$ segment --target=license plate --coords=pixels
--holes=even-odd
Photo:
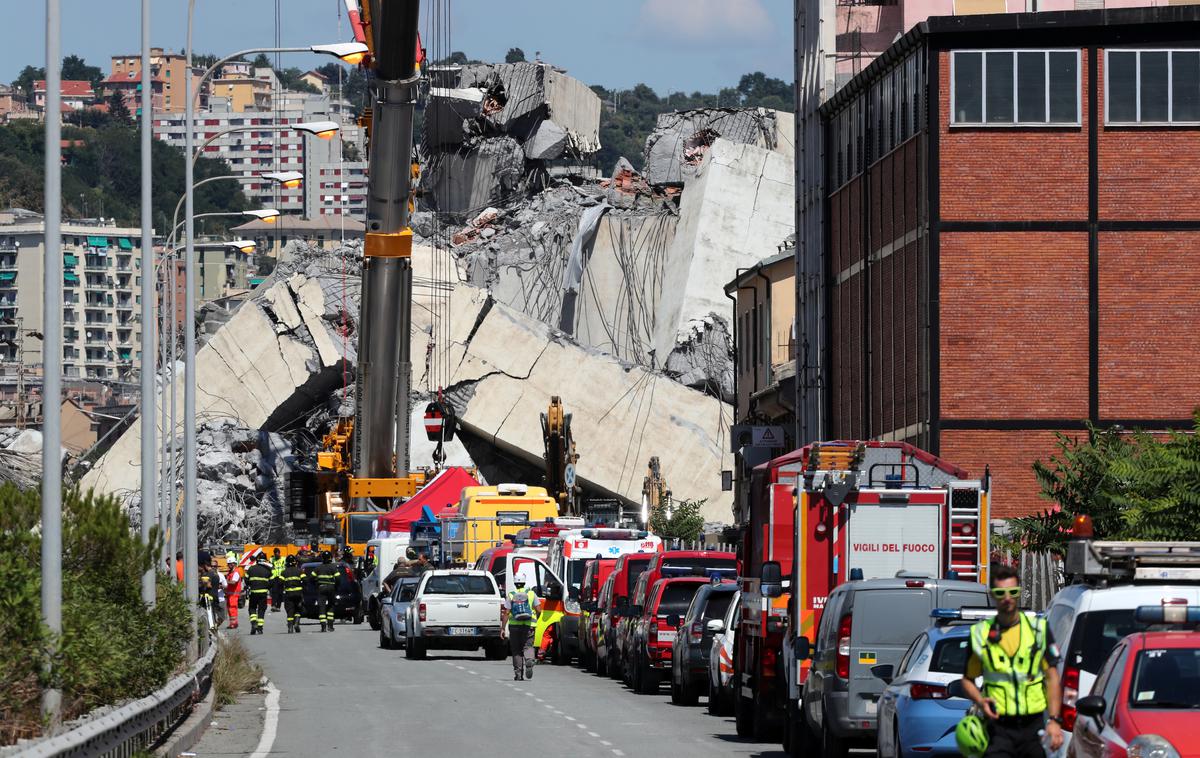
[[[661,642],[674,642],[677,636],[677,632],[673,630],[671,631],[660,631],[658,634],[658,640]]]
[[[473,636],[477,634],[477,628],[473,627],[450,627],[448,631],[450,636]]]
[[[866,714],[872,716],[877,715],[878,706],[877,702],[872,700],[868,700],[865,704],[865,710]]]

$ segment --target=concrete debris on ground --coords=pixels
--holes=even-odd
[[[29,490],[37,487],[41,479],[41,462],[42,436],[40,430],[21,430],[14,427],[0,427],[0,483],[10,482],[23,490]]]
[[[600,99],[585,84],[544,63],[518,63],[437,67],[430,72],[437,86],[430,88],[424,123],[423,165],[420,186],[421,206],[458,217],[473,215],[483,208],[519,202],[533,190],[546,186],[552,169],[555,174],[587,173],[586,159],[599,150]]]
[[[651,185],[684,184],[694,176],[704,157],[717,138],[741,144],[746,144],[777,152],[790,160],[794,158],[793,139],[794,118],[792,114],[763,108],[743,109],[706,108],[661,114],[654,129],[646,140],[644,151],[646,178]]]

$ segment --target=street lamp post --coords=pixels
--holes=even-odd
[[[41,603],[42,621],[49,635],[50,661],[57,649],[62,630],[62,482],[60,397],[62,365],[62,277],[63,264],[61,247],[61,0],[46,0],[46,58],[45,73],[47,93],[44,136],[44,205],[45,215],[43,321],[44,344],[51,349],[43,351],[43,429],[41,503],[42,530],[41,537]],[[61,716],[61,691],[50,686],[43,693],[43,710],[52,726],[57,726]]]
[[[154,422],[155,412],[155,380],[157,373],[156,356],[153,348],[155,340],[155,323],[154,319],[156,286],[149,274],[153,270],[154,262],[151,156],[152,144],[152,84],[150,80],[151,60],[150,0],[142,0],[141,59],[142,96],[141,101],[141,247],[142,257],[141,318],[142,322],[140,371],[141,389],[141,537],[149,545],[154,520],[156,443]],[[149,605],[154,605],[156,593],[155,583],[156,569],[152,567],[143,574],[141,581],[142,601]]]
[[[189,0],[186,42],[186,63],[188,79],[185,113],[185,155],[190,159],[185,162],[185,234],[186,238],[185,261],[185,310],[189,319],[184,336],[185,370],[184,401],[184,511],[185,593],[190,602],[198,602],[198,584],[197,562],[198,544],[196,502],[196,352],[195,329],[191,322],[195,309],[194,212],[194,120],[195,101],[205,82],[224,63],[249,54],[283,52],[315,52],[334,56],[351,63],[358,63],[368,52],[367,46],[360,42],[310,46],[306,48],[267,48],[243,50],[219,60],[211,66],[194,83],[192,77],[192,34],[195,0]]]

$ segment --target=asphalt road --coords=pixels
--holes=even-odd
[[[617,681],[588,674],[576,667],[537,666],[533,680],[513,682],[510,661],[486,662],[481,653],[432,652],[426,661],[406,660],[403,651],[379,649],[378,634],[367,625],[341,625],[332,633],[322,634],[312,621],[305,622],[301,635],[287,635],[282,613],[268,613],[265,635],[250,637],[244,628],[236,630],[257,657],[273,686],[279,690],[276,735],[266,754],[285,756],[331,755],[376,756],[417,755],[441,758],[457,756],[651,756],[783,756],[778,746],[736,738],[732,719],[709,717],[704,707],[672,706],[667,684],[654,696],[636,695]],[[268,746],[254,730],[242,729],[217,741],[207,735],[195,749],[196,755],[252,755]]]

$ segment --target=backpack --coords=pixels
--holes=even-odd
[[[511,610],[510,614],[514,620],[521,621],[528,621],[533,619],[533,610],[528,597],[528,592],[523,591],[518,593],[514,592],[511,597]]]

